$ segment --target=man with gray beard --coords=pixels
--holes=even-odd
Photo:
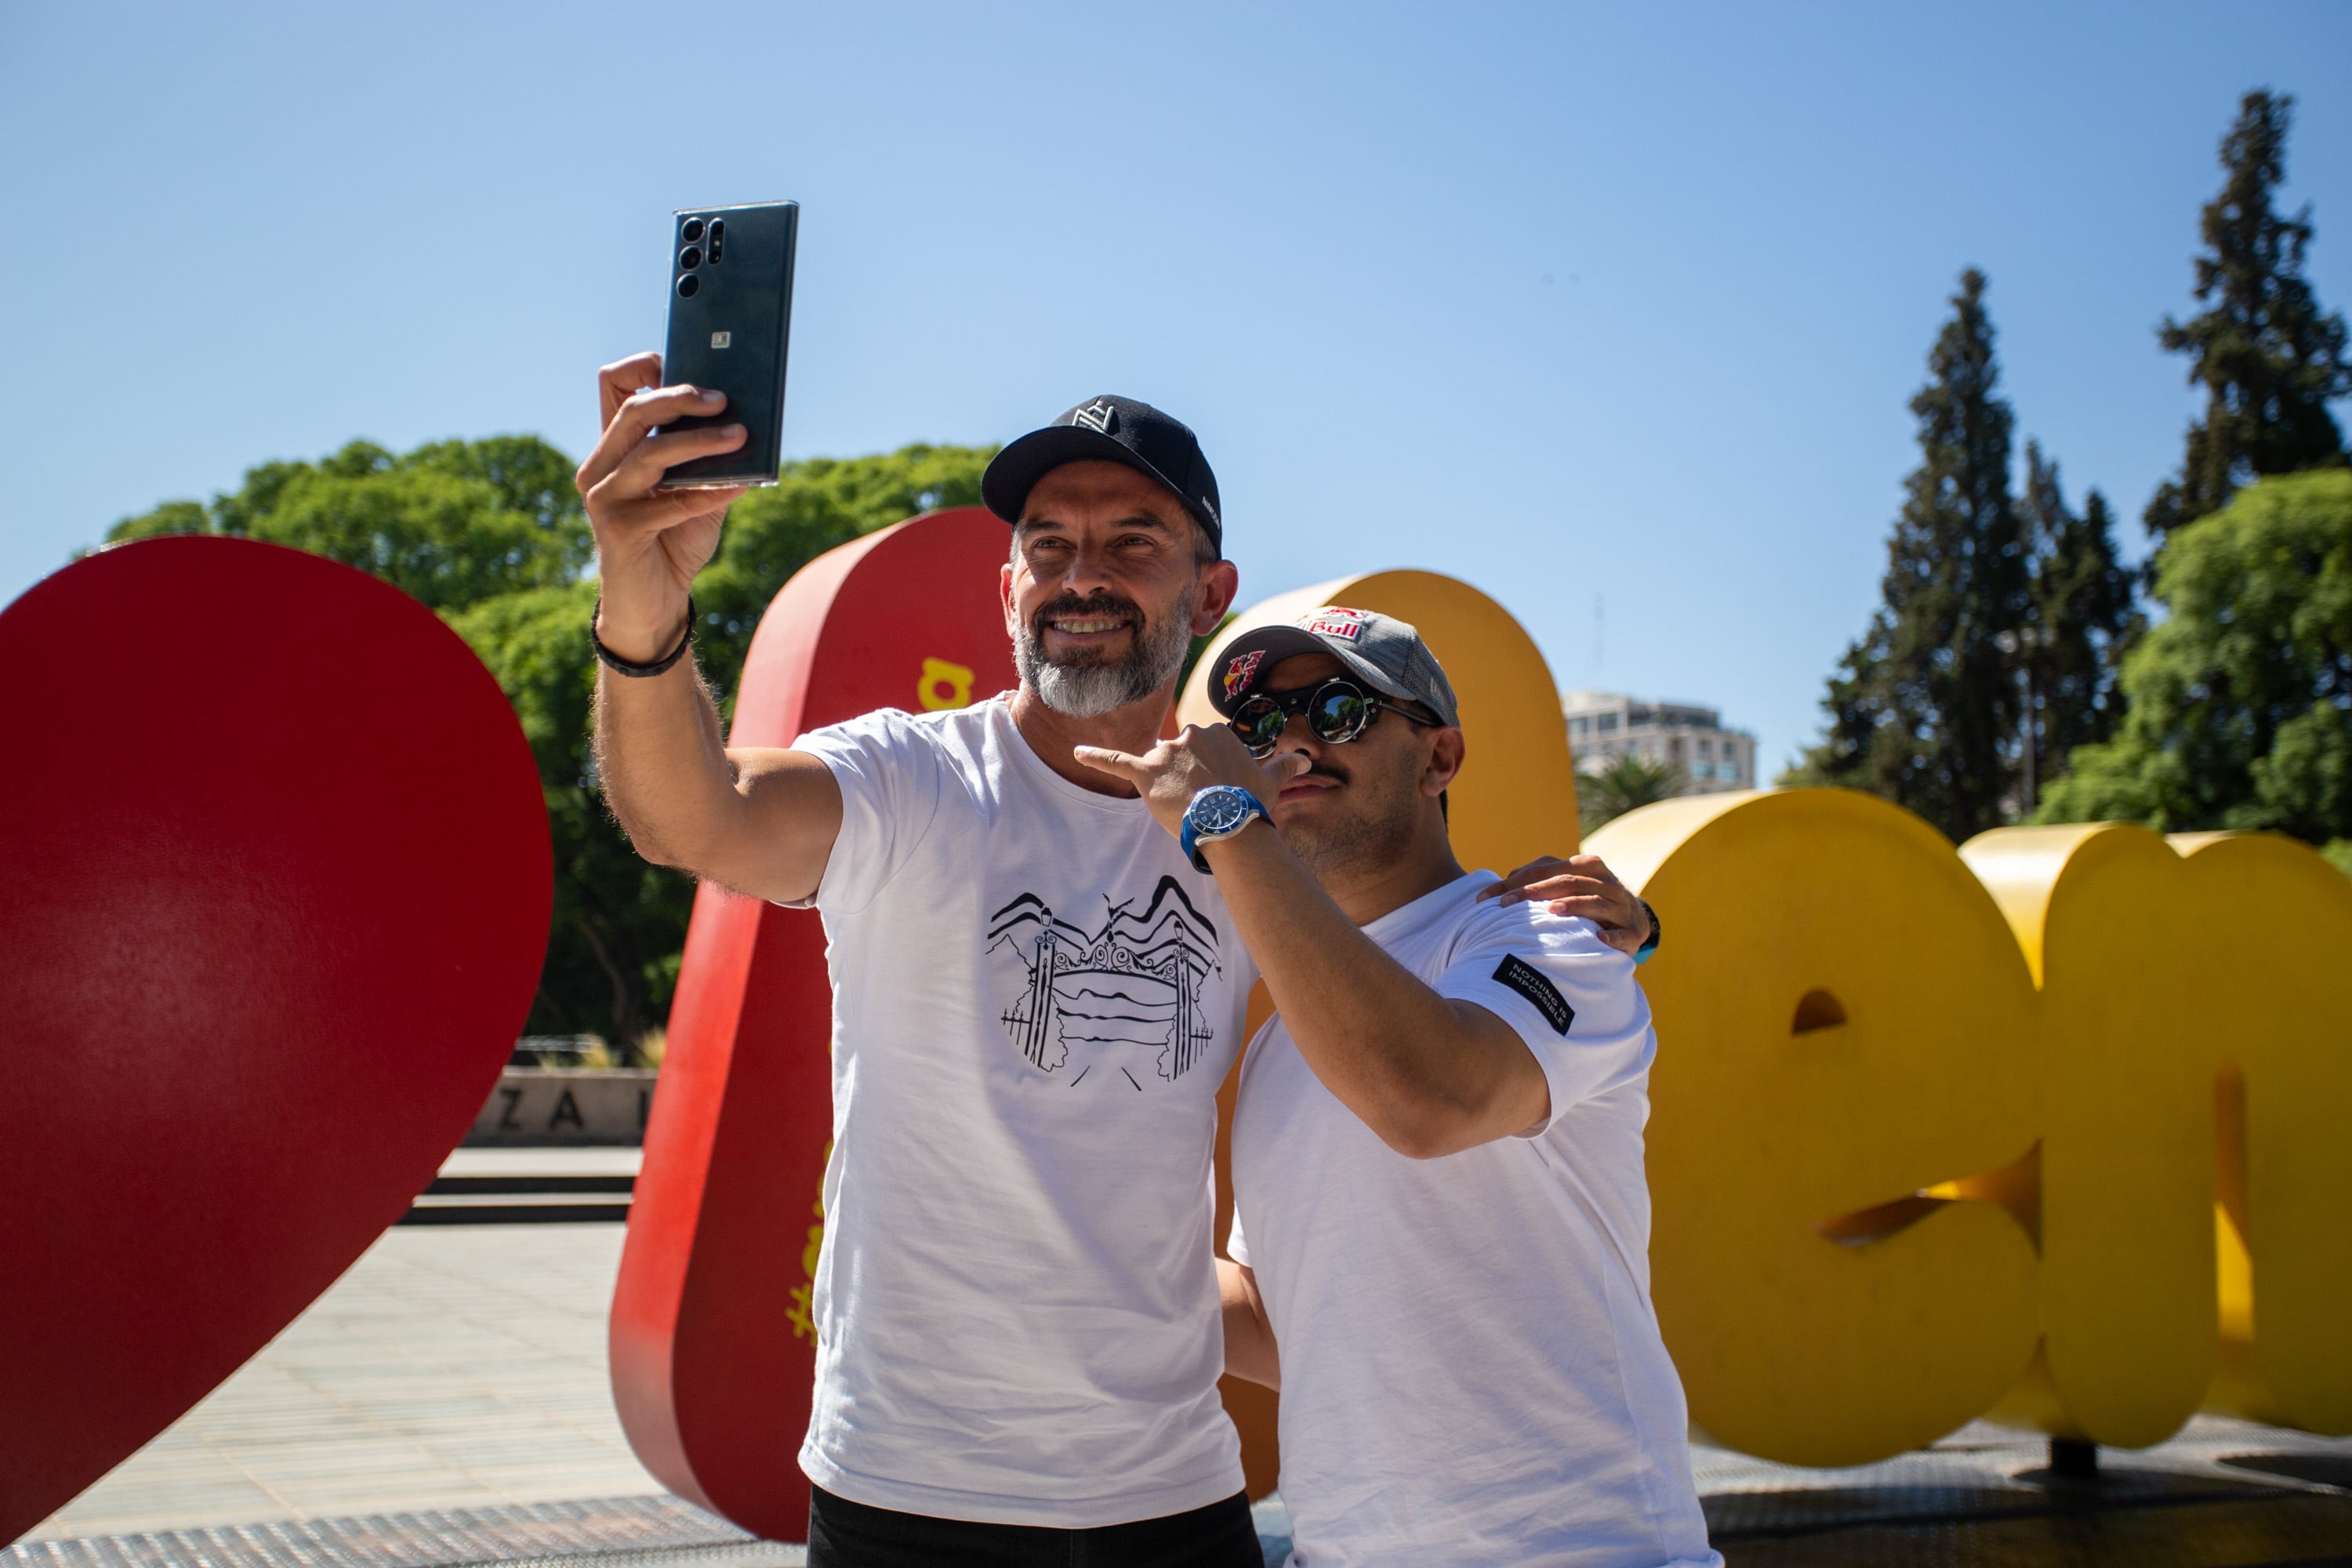
[[[740,444],[740,426],[654,434],[679,415],[719,412],[721,395],[660,384],[659,359],[645,354],[602,373],[605,434],[578,475],[600,554],[598,747],[608,798],[641,854],[756,896],[822,911],[833,965],[835,1142],[823,1188],[828,1223],[811,1304],[820,1348],[813,1420],[799,1459],[812,1480],[811,1564],[1006,1563],[1259,1564],[1234,1432],[1216,1391],[1224,1356],[1208,1199],[1217,1090],[1236,1054],[1254,971],[1212,878],[1160,829],[1132,787],[1077,763],[1077,746],[1148,751],[1166,717],[1190,638],[1216,626],[1235,596],[1214,478],[1191,430],[1139,401],[1098,396],[1002,450],[982,479],[983,500],[1013,528],[1000,589],[1021,681],[1014,692],[966,709],[916,716],[887,710],[803,736],[788,750],[730,750],[689,653],[688,584],[714,551],[730,491],[659,491],[669,465]],[[1594,893],[1637,943],[1647,926],[1632,899],[1604,886]],[[1585,892],[1538,871],[1528,893]]]

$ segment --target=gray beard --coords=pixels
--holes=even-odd
[[[1189,589],[1166,617],[1156,624],[1148,619],[1126,657],[1113,661],[1091,653],[1071,662],[1055,662],[1046,656],[1036,626],[1023,624],[1015,633],[1013,652],[1018,677],[1049,709],[1072,719],[1089,720],[1150,697],[1177,675],[1190,648],[1190,629],[1197,592]]]

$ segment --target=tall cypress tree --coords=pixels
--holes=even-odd
[[[2108,739],[2123,708],[2116,684],[2121,657],[2141,626],[2134,604],[2134,574],[2117,561],[2108,505],[2098,490],[2090,491],[2079,516],[2065,502],[2056,463],[2028,441],[2026,486],[2019,506],[2030,571],[2031,626],[2023,634],[2033,709],[2028,729],[2035,745],[2033,777],[2044,784],[2062,770],[2072,748]]]
[[[2343,437],[2326,404],[2352,391],[2352,365],[2347,363],[2347,328],[2341,314],[2323,312],[2302,270],[2314,231],[2308,205],[2289,219],[2274,211],[2273,197],[2283,178],[2293,98],[2257,90],[2244,95],[2240,115],[2221,144],[2223,188],[2202,210],[2200,231],[2207,250],[2196,258],[2196,297],[2206,308],[2185,322],[2167,319],[2158,333],[2164,349],[2190,356],[2189,382],[2206,390],[2206,412],[2189,430],[2181,472],[2160,487],[2145,513],[2146,527],[2160,540],[2189,521],[2221,510],[2239,488],[2257,478],[2343,462]]]
[[[2001,823],[2012,803],[2021,699],[2013,660],[1999,647],[2000,636],[2026,624],[2031,595],[2023,534],[2010,480],[2013,415],[1998,394],[1993,328],[1984,305],[1985,279],[1971,268],[1929,355],[1929,381],[1912,400],[1923,462],[1906,479],[1906,496],[1891,537],[1882,605],[1864,637],[1848,649],[1824,699],[1829,731],[1797,772],[1798,780],[1857,787],[1898,802],[1958,840]]]

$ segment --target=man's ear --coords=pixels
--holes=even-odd
[[[1422,774],[1420,785],[1424,796],[1440,796],[1458,776],[1465,759],[1465,743],[1462,731],[1455,728],[1441,728],[1431,732],[1433,737],[1429,757]]]
[[[1018,617],[1013,590],[1013,566],[1008,562],[1000,567],[1000,595],[1007,637],[1018,640]]]
[[[1238,579],[1237,568],[1229,561],[1220,559],[1201,568],[1197,580],[1198,591],[1192,626],[1192,635],[1204,636],[1213,632],[1231,608],[1237,594]]]

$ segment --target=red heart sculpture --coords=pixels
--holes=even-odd
[[[110,549],[47,578],[0,614],[0,1543],[16,1538],[129,1456],[237,1368],[340,1275],[425,1185],[488,1096],[528,1012],[549,926],[552,871],[543,799],[529,748],[498,686],[454,632],[406,595],[354,570],[291,550],[244,541],[191,537]]]

